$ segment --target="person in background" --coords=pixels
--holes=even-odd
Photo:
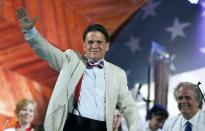
[[[178,104],[178,108],[180,112],[181,113],[176,116],[172,117],[166,120],[166,121],[163,127],[163,131],[205,131],[205,112],[201,111],[202,102],[203,102],[202,96],[200,91],[197,85],[189,82],[180,82],[177,86],[174,91],[174,95],[177,103]]]
[[[169,114],[165,107],[163,107],[163,106],[159,104],[155,104],[148,112],[147,114],[146,121],[142,123],[141,130],[142,131],[161,131],[161,129],[166,119],[168,118]]]
[[[32,123],[33,119],[34,121],[34,116],[36,108],[36,103],[32,100],[25,98],[21,100],[17,103],[15,111],[16,116],[18,120],[15,126],[16,127],[4,129],[4,131],[34,131],[35,126]]]
[[[83,55],[76,51],[69,49],[64,52],[55,47],[44,38],[39,33],[34,26],[36,19],[31,19],[24,8],[19,8],[17,11],[17,17],[23,30],[24,36],[30,46],[37,55],[49,63],[50,66],[60,73],[59,75],[52,94],[47,111],[44,126],[45,131],[112,131],[113,127],[112,127],[116,105],[119,105],[127,121],[129,131],[139,131],[138,120],[139,116],[137,112],[137,108],[127,86],[127,79],[125,71],[120,68],[119,67],[108,62],[104,58],[106,53],[109,49],[110,37],[105,27],[99,24],[90,24],[85,30],[82,38],[83,40],[82,46],[85,54]]]

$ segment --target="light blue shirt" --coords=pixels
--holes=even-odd
[[[186,126],[186,122],[189,121],[192,125],[192,131],[197,131],[197,125],[200,115],[199,117],[199,112],[198,112],[189,120],[187,120],[183,117],[181,117],[181,126],[183,129],[182,130],[184,131]],[[205,124],[205,123],[204,122],[204,124]]]
[[[179,114],[179,115],[172,117],[166,120],[164,125],[163,126],[163,131],[184,131],[185,129],[185,124],[187,120],[181,115],[183,114]],[[192,125],[192,131],[205,131],[205,112],[204,112],[200,110],[198,110],[198,112],[189,120]]]
[[[79,103],[78,104],[78,108],[81,115],[87,118],[95,119],[96,120],[105,121],[105,80],[104,69],[100,69],[96,67],[91,68],[93,69],[86,69],[83,75],[83,79],[81,87]],[[78,114],[76,110],[74,114]]]

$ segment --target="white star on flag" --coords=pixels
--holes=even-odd
[[[133,54],[134,54],[136,50],[141,50],[140,43],[139,45],[140,39],[141,38],[136,38],[132,36],[131,36],[128,42],[125,43],[126,46],[128,46],[132,53]]]
[[[144,19],[145,19],[149,16],[155,16],[156,14],[155,9],[156,11],[157,6],[161,5],[160,4],[160,2],[158,2],[154,3],[153,0],[150,0],[148,4],[148,5],[143,8],[142,9],[144,13],[143,17],[141,18]]]
[[[174,22],[172,27],[165,28],[167,29],[165,30],[171,33],[171,39],[173,40],[178,36],[185,37],[186,36],[183,30],[185,28],[191,25],[192,24],[188,22],[184,23],[180,23],[178,19],[179,18],[175,18]]]

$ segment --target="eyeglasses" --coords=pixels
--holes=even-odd
[[[205,102],[205,99],[203,94],[200,88],[201,82],[198,82],[197,86],[199,90],[204,102]]]

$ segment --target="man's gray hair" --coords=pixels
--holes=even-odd
[[[174,90],[174,96],[177,101],[177,99],[178,95],[177,97],[178,93],[177,95],[179,89],[183,87],[187,87],[187,86],[192,89],[195,94],[195,98],[198,102],[199,104],[199,108],[201,108],[203,103],[203,100],[200,89],[199,89],[198,85],[194,84],[190,82],[180,82],[176,87]]]

